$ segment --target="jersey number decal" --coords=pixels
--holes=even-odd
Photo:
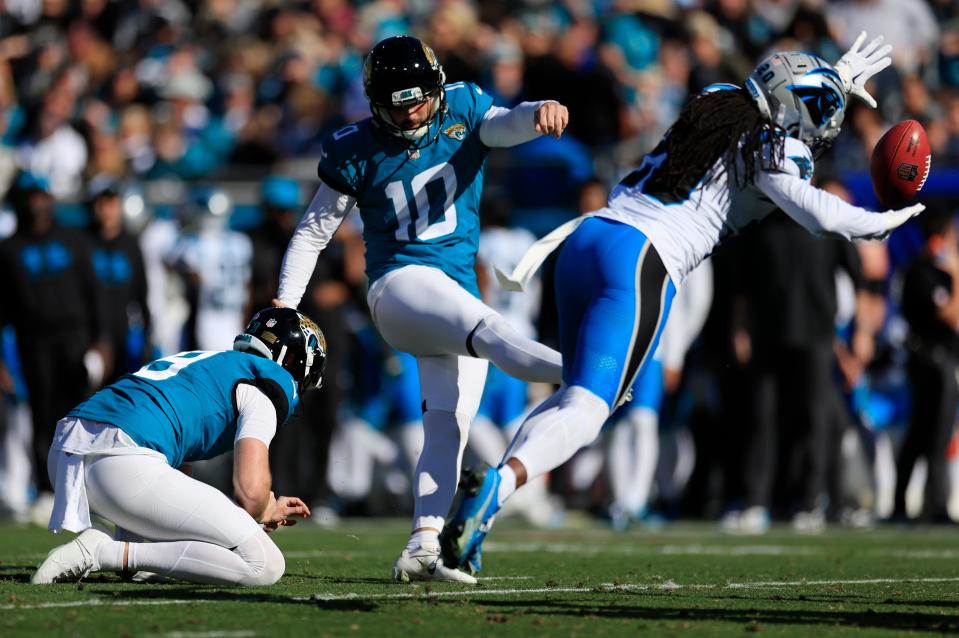
[[[167,379],[174,376],[183,369],[191,364],[219,353],[215,351],[193,351],[191,352],[186,352],[159,359],[148,364],[133,374],[136,376],[156,381]]]
[[[417,215],[415,222],[415,228],[411,217],[410,204],[402,181],[389,182],[384,191],[392,201],[399,225],[395,235],[397,240],[407,242],[417,239],[425,241],[438,238],[453,232],[457,224],[457,220],[454,199],[457,188],[456,173],[449,163],[441,163],[418,174],[412,179],[411,184]],[[445,191],[445,198],[442,203],[429,201],[429,185],[440,182]],[[442,205],[442,218],[431,224],[429,220],[434,208],[439,209]]]

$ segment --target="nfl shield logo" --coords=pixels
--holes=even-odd
[[[914,180],[918,174],[918,165],[907,163],[901,163],[897,169],[897,175],[899,178],[910,182]]]

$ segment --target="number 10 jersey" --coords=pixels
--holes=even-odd
[[[479,130],[484,116],[492,105],[492,99],[474,84],[461,82],[446,85],[447,110],[436,117],[423,139],[412,146],[376,127],[371,118],[343,127],[324,140],[318,171],[319,178],[330,187],[354,198],[360,211],[366,248],[367,274],[371,284],[386,273],[406,265],[424,265],[440,269],[473,295],[479,297],[474,266],[479,237],[479,205],[488,148],[480,141]]]

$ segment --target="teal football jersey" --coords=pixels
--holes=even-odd
[[[126,433],[139,445],[163,453],[173,468],[188,462],[212,458],[233,448],[237,425],[234,389],[238,383],[249,383],[259,388],[270,398],[277,410],[277,426],[283,424],[293,412],[299,400],[296,383],[291,375],[278,364],[266,358],[234,351],[216,352],[192,351],[160,359],[102,389],[66,415],[115,425]]]
[[[492,105],[492,99],[474,84],[461,82],[446,85],[447,112],[436,118],[427,134],[431,142],[416,150],[380,129],[369,118],[342,128],[324,140],[318,170],[319,177],[332,188],[356,199],[364,227],[367,273],[370,283],[392,270],[408,265],[425,265],[440,269],[474,295],[479,296],[474,267],[479,237],[479,206],[488,148],[480,141],[479,128],[485,114]]]

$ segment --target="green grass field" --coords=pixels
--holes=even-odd
[[[351,521],[332,531],[302,524],[274,535],[287,556],[287,575],[273,588],[243,589],[178,584],[128,585],[112,575],[95,575],[83,583],[35,587],[27,583],[33,568],[59,539],[37,527],[0,526],[0,636],[54,635],[203,637],[408,635],[435,638],[442,636],[629,636],[641,631],[670,635],[828,635],[860,632],[877,635],[959,632],[959,531],[940,528],[855,531],[833,530],[818,536],[800,536],[782,528],[760,538],[723,536],[712,525],[676,525],[655,533],[641,532],[619,535],[600,528],[543,532],[502,525],[489,540],[485,572],[477,588],[443,584],[403,585],[387,580],[392,561],[405,539],[405,521]]]

